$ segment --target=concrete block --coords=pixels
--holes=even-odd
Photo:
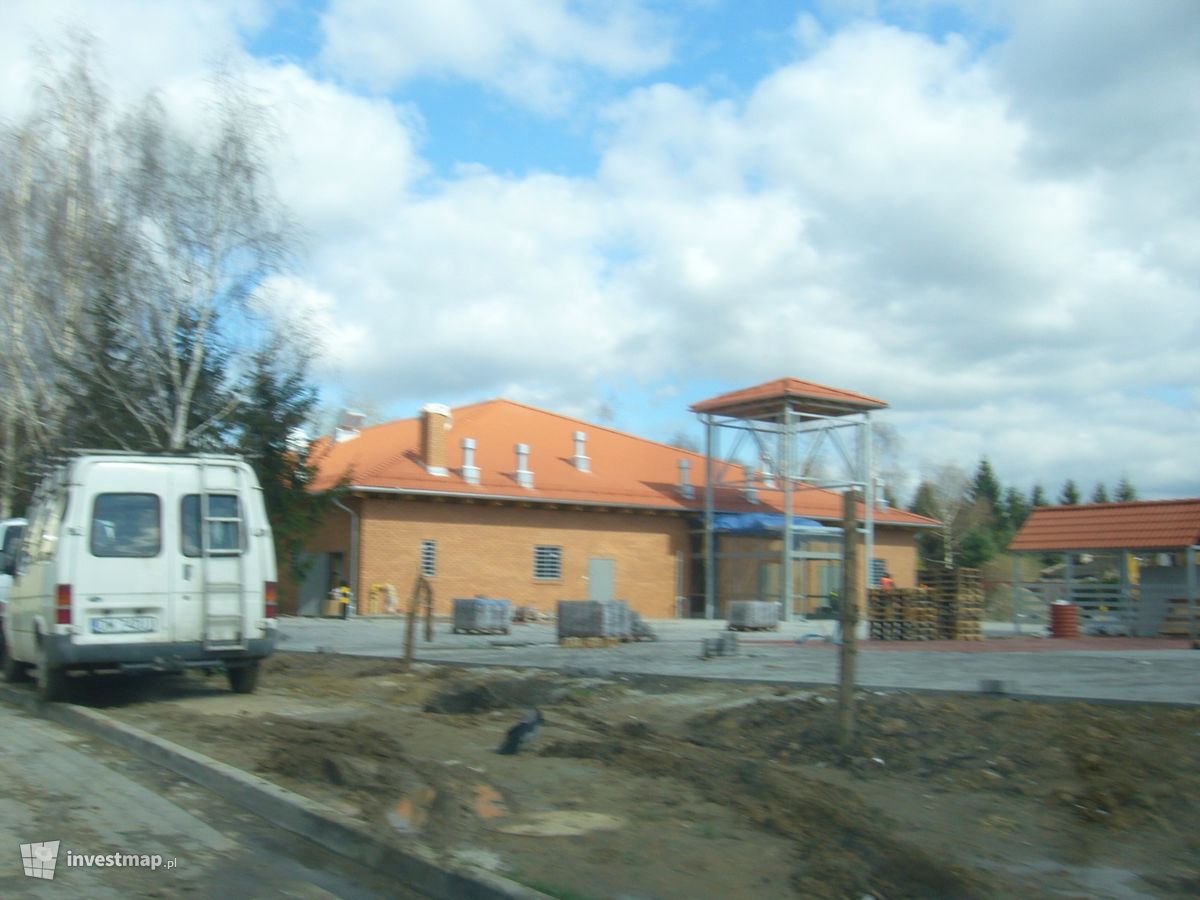
[[[582,600],[578,601],[559,601],[558,606],[558,637],[626,637],[631,634],[632,618],[627,604],[617,601],[601,601]]]
[[[773,629],[778,627],[779,621],[779,605],[771,601],[735,601],[730,603],[729,616],[729,628],[760,629]]]

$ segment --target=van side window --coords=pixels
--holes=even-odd
[[[25,530],[24,526],[12,525],[5,530],[3,545],[0,549],[0,559],[6,565],[17,561]]]
[[[208,513],[207,548],[210,555],[234,555],[244,550],[239,500],[236,494],[208,494]],[[201,556],[201,497],[197,494],[190,494],[183,497],[181,510],[182,536],[182,549],[185,556],[196,557]]]
[[[91,553],[98,557],[119,557],[148,558],[157,556],[161,549],[161,522],[159,497],[153,494],[109,493],[98,495],[94,502],[90,538]]]

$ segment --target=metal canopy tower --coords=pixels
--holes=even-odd
[[[715,618],[717,609],[714,522],[717,509],[742,508],[758,502],[760,489],[783,506],[782,573],[783,618],[793,617],[793,569],[796,529],[795,494],[804,490],[860,491],[864,499],[862,519],[867,566],[873,555],[876,486],[871,459],[872,431],[871,412],[888,407],[886,401],[793,378],[784,378],[701,401],[690,408],[705,426],[706,483],[703,551],[705,566],[705,618]],[[736,435],[726,455],[720,455],[720,435],[727,430]],[[822,471],[821,463],[831,455],[839,471]]]

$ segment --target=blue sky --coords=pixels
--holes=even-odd
[[[32,86],[32,41],[58,42],[68,21],[96,34],[108,84],[121,99],[156,89],[181,121],[196,117],[212,61],[229,60],[275,111],[277,133],[268,151],[277,186],[309,237],[296,270],[270,284],[272,300],[310,328],[326,403],[356,405],[382,417],[411,416],[425,402],[465,403],[502,395],[662,439],[695,427],[687,405],[717,393],[787,375],[884,397],[899,450],[885,463],[903,496],[923,472],[950,463],[970,471],[985,454],[1006,486],[1041,484],[1053,495],[1068,476],[1090,488],[1128,476],[1145,496],[1200,496],[1193,458],[1200,439],[1200,11],[1193,0],[811,0],[807,2],[586,0],[179,0],[10,0],[0,6],[0,116],[20,117]]]

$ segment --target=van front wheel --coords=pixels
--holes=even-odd
[[[259,665],[256,661],[245,665],[227,667],[227,674],[232,692],[244,694],[251,693],[256,689],[259,671]]]
[[[52,666],[48,663],[44,649],[39,656],[37,671],[37,692],[40,699],[44,702],[57,702],[63,700],[67,693],[68,677],[66,670],[62,668]]]

